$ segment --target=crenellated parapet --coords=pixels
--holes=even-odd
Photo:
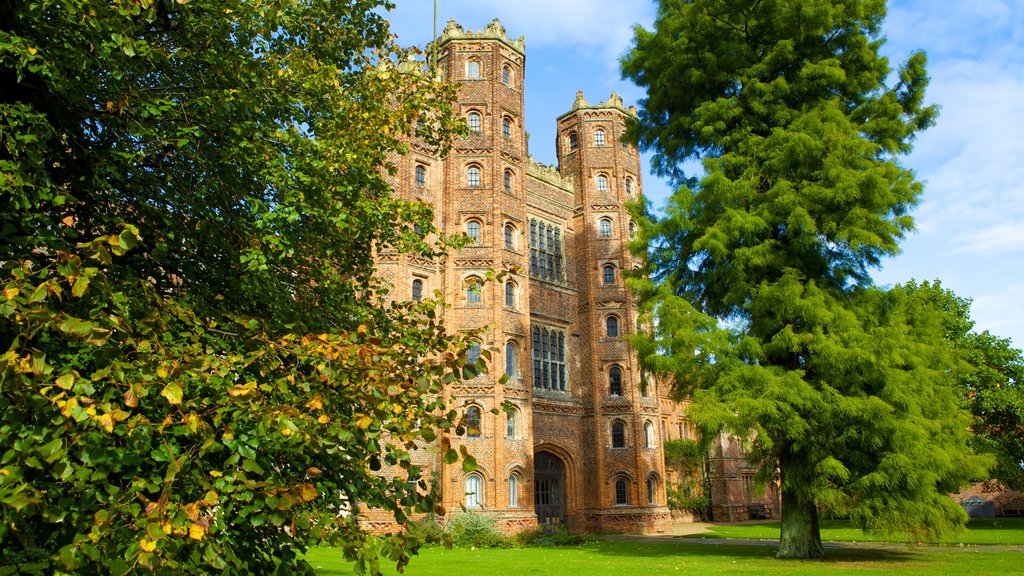
[[[505,29],[496,17],[481,31],[468,31],[454,20],[449,20],[438,41],[439,46],[453,40],[473,40],[490,39],[499,40],[522,55],[525,55],[525,40],[523,36],[513,39],[508,37]]]

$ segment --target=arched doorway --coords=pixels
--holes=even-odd
[[[535,454],[534,459],[535,508],[539,524],[558,523],[565,521],[565,476],[563,463],[560,458],[549,452],[542,451]]]

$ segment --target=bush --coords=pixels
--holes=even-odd
[[[495,526],[495,520],[491,515],[465,512],[453,516],[446,525],[445,530],[450,537],[452,546],[467,548],[510,548],[515,546],[515,541],[503,535]]]
[[[546,524],[529,531],[521,532],[516,538],[522,545],[539,547],[570,546],[584,544],[596,540],[591,535],[570,533],[568,526],[563,524]]]

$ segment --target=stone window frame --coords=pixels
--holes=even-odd
[[[505,249],[515,251],[517,243],[517,234],[518,230],[514,224],[507,221],[503,227],[503,244]]]
[[[620,419],[616,419],[611,422],[609,429],[610,431],[610,447],[614,449],[623,449],[628,447],[628,440],[626,422]]]
[[[624,183],[625,192],[628,197],[632,197],[634,192],[633,185],[633,179],[630,177],[626,177]]]
[[[628,478],[624,475],[619,475],[614,481],[614,506],[629,506],[628,485]]]
[[[608,314],[605,320],[606,337],[610,338],[618,338],[622,336],[621,323],[618,314]]]
[[[470,239],[472,245],[480,245],[483,241],[483,232],[484,228],[483,223],[479,218],[467,218],[465,221],[465,233]]]
[[[567,330],[563,327],[557,327],[545,324],[533,323],[530,330],[531,340],[530,352],[533,381],[533,387],[537,389],[561,394],[570,392],[570,383],[568,377],[568,365],[569,346]],[[550,384],[545,388],[545,382]]]
[[[512,472],[509,476],[508,486],[509,485],[508,501],[509,508],[517,508],[520,506],[519,499],[519,487],[521,483],[519,479],[519,472]]]
[[[607,263],[602,266],[602,285],[607,286],[611,286],[616,284],[617,272],[617,267],[613,264]]]
[[[483,408],[479,405],[474,403],[466,407],[465,414],[466,429],[465,430],[465,438],[483,438],[484,427],[483,418]]]
[[[414,170],[414,182],[417,188],[423,188],[426,186],[427,170],[426,166],[420,163],[416,163]]]
[[[604,147],[606,144],[606,134],[604,128],[596,128],[593,133],[593,141],[595,147]]]
[[[475,56],[467,59],[465,67],[465,77],[469,80],[476,80],[483,79],[483,64],[481,60]]]
[[[519,353],[521,347],[518,341],[514,339],[510,339],[505,342],[504,355],[505,353],[505,374],[509,376],[510,380],[518,377],[520,373],[519,365],[522,357]]]
[[[645,420],[643,424],[644,442],[644,447],[648,449],[656,448],[657,445],[656,440],[656,430],[653,424],[650,420]]]
[[[598,219],[598,239],[612,239],[614,227],[612,217],[608,216],[603,216]]]
[[[608,367],[608,375],[607,379],[608,383],[608,395],[611,397],[624,397],[624,372],[621,366],[617,364],[614,364]]]
[[[506,439],[513,440],[521,438],[521,411],[518,407],[513,405],[506,413],[506,424],[505,435]]]
[[[658,504],[659,497],[658,489],[660,482],[660,478],[656,472],[652,472],[647,475],[645,485],[646,483],[647,497],[647,505],[652,506]]]
[[[507,280],[504,285],[504,306],[509,309],[514,310],[518,310],[518,287],[515,281],[511,280]]]
[[[503,188],[506,193],[512,193],[514,189],[514,171],[510,168],[506,168],[503,172]]]
[[[481,165],[477,163],[469,163],[466,168],[466,188],[479,188],[483,186],[483,170]]]
[[[478,134],[482,133],[483,125],[483,114],[478,110],[472,109],[467,112],[466,116],[467,126],[469,127],[469,131],[473,134]]]
[[[485,480],[479,471],[475,471],[466,475],[464,480],[465,496],[465,507],[468,509],[482,509],[484,506],[484,498],[485,494],[484,490],[485,484]]]
[[[510,65],[506,63],[502,67],[501,79],[503,84],[509,87],[512,87],[512,83],[514,78],[513,71]]]
[[[414,278],[411,283],[411,297],[412,301],[416,302],[420,302],[423,297],[423,290],[424,284],[422,279],[418,278]]]
[[[577,150],[579,147],[579,139],[578,134],[576,130],[571,130],[567,136],[569,148],[570,152]]]
[[[465,278],[464,284],[466,289],[466,304],[470,306],[478,306],[483,305],[483,279],[476,275],[470,275]]]
[[[595,185],[597,192],[601,192],[603,193],[609,191],[609,179],[606,173],[600,172],[595,177]]]
[[[509,116],[507,115],[502,117],[502,134],[503,138],[507,140],[511,140],[513,136],[514,132],[514,120]]]

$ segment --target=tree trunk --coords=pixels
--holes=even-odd
[[[791,489],[782,488],[782,520],[779,546],[776,556],[778,558],[808,559],[820,559],[825,555],[820,537],[820,531],[816,506],[813,500],[795,492]]]

